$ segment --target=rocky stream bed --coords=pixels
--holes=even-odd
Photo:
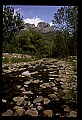
[[[26,62],[10,64],[2,64],[2,116],[32,116],[32,117],[36,116],[55,117],[53,116],[64,117],[77,117],[77,76],[74,72],[71,65],[66,62],[67,61],[52,59],[46,58],[39,60],[30,62]]]

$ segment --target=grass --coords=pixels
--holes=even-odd
[[[26,62],[34,60],[31,58],[11,58],[13,59],[6,58],[2,58],[2,63],[6,64],[10,62],[11,63],[15,63]]]

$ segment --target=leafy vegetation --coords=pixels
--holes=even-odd
[[[54,15],[52,22],[54,23],[55,28],[58,27],[54,32],[45,33],[41,33],[37,32],[33,29],[28,30],[27,28],[22,34],[19,34],[19,31],[24,27],[24,23],[21,17],[19,12],[16,12],[16,15],[14,15],[14,8],[5,5],[3,8],[3,52],[6,53],[6,52],[11,53],[19,53],[32,55],[37,59],[39,59],[43,57],[51,57],[64,58],[64,57],[77,55],[77,40],[78,22],[78,8],[77,6],[73,6],[61,7],[62,8],[58,10],[56,14],[55,12]]]

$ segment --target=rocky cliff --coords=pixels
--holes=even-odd
[[[34,24],[26,23],[24,25],[24,29],[20,30],[22,31],[28,28],[28,29],[33,28],[37,31],[40,32],[45,33],[49,32],[54,31],[54,27],[49,25],[48,23],[44,22],[39,22],[36,28]]]

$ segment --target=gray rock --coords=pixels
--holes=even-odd
[[[13,108],[15,111],[14,116],[22,116],[23,114],[24,111],[25,113],[25,109],[21,108],[23,107],[16,106]]]
[[[47,98],[44,98],[44,105],[49,103],[51,101]]]
[[[50,87],[49,83],[44,83],[42,84],[46,87]]]
[[[34,80],[34,84],[35,82],[36,84],[40,82],[39,80]]]
[[[77,117],[77,112],[75,111],[71,111],[70,114],[72,117]]]
[[[57,87],[53,87],[51,88],[55,91],[58,91],[58,88]]]
[[[45,87],[42,83],[40,86],[42,88],[46,88],[46,85]]]
[[[38,116],[38,111],[30,110],[30,109],[26,111],[25,114],[32,116],[35,116],[33,117]]]
[[[53,111],[51,110],[44,110],[43,112],[44,116],[51,117],[53,116]]]
[[[1,116],[12,116],[13,115],[13,111],[9,109],[5,112],[1,114],[3,115]]]
[[[35,103],[43,101],[43,97],[42,96],[39,96],[32,102]]]
[[[33,92],[31,91],[27,91],[23,92],[23,94],[33,94]]]
[[[26,91],[24,87],[23,86],[20,90],[25,92]]]
[[[17,88],[21,88],[21,85],[17,85]]]
[[[57,99],[57,96],[54,94],[49,94],[48,96],[53,99]]]
[[[28,72],[30,71],[26,71],[24,72],[20,75],[26,76],[30,76],[32,74]]]
[[[6,103],[7,101],[8,100],[2,99],[2,102]]]
[[[49,84],[51,87],[56,85],[52,82],[49,83]]]
[[[23,83],[26,84],[26,85],[31,83],[31,81],[27,81]]]
[[[60,91],[57,93],[57,97],[60,98],[64,96],[65,95],[64,91]]]
[[[16,97],[12,99],[17,103],[15,104],[20,105],[24,103],[24,97]]]
[[[37,106],[37,110],[42,110],[44,108],[41,106]]]

